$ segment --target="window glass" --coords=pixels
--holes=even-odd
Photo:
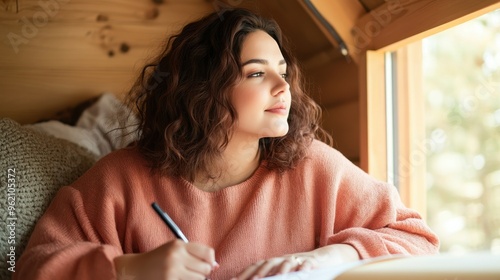
[[[423,89],[425,96],[426,139],[439,139],[426,146],[427,166],[427,219],[429,224],[441,238],[443,252],[465,252],[483,250],[500,251],[500,9],[427,38],[422,41],[423,61]]]

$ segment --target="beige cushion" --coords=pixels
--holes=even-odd
[[[42,214],[58,190],[63,186],[72,183],[95,163],[96,157],[87,150],[69,141],[38,132],[20,125],[11,119],[3,118],[0,122],[0,210],[1,215],[0,222],[0,279],[10,279],[9,264],[7,263],[10,246],[15,246],[16,255],[14,259],[18,260],[25,247],[36,222]],[[7,193],[13,193],[14,188],[8,188],[8,169],[11,169],[11,183],[15,183],[15,205],[10,205],[15,207],[15,216],[10,215]],[[15,221],[15,230],[11,233],[7,226],[11,221]],[[8,244],[10,235],[15,233],[15,244]],[[8,220],[9,216],[17,218],[17,220]]]

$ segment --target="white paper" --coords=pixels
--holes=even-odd
[[[334,280],[338,276],[347,271],[354,268],[365,264],[370,263],[392,259],[399,258],[403,257],[400,255],[394,255],[392,256],[385,256],[348,263],[334,266],[326,268],[318,269],[307,271],[301,271],[293,272],[281,275],[273,276],[262,278],[268,280]]]

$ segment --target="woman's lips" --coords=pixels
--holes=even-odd
[[[287,109],[282,107],[277,107],[279,108],[272,108],[265,111],[266,112],[277,114],[284,115],[288,114],[287,113]]]

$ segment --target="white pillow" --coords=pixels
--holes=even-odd
[[[75,126],[71,126],[54,120],[46,122],[29,125],[25,125],[58,138],[64,139],[77,144],[94,153],[99,159],[112,151],[125,147],[138,138],[138,133],[134,131],[138,122],[137,117],[119,100],[114,95],[109,93],[105,93],[91,106],[83,111]]]

